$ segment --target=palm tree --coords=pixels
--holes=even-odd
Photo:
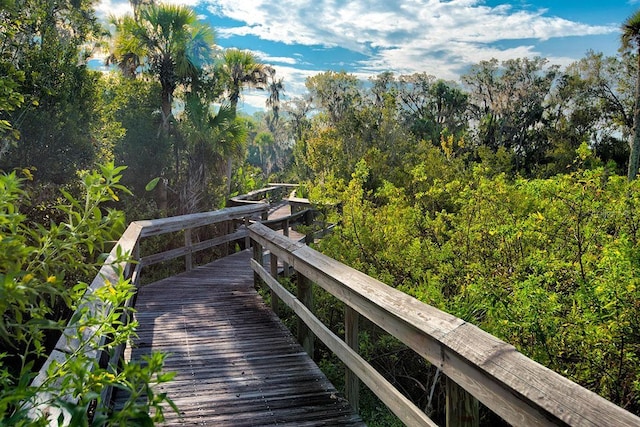
[[[640,10],[638,10],[625,21],[622,26],[622,31],[621,40],[623,49],[629,50],[635,47],[637,51],[637,55],[638,67],[636,79],[634,115],[632,138],[630,142],[630,150],[628,170],[628,180],[634,180],[637,176],[639,170],[640,152]]]
[[[189,141],[188,172],[185,184],[182,188],[180,194],[182,213],[192,213],[200,211],[200,208],[210,208],[210,199],[206,206],[201,206],[201,202],[212,193],[206,188],[211,186],[213,176],[217,165],[221,174],[224,169],[224,159],[231,157],[238,157],[244,153],[247,134],[246,128],[236,116],[229,104],[224,104],[213,114],[210,105],[206,100],[192,94],[186,98],[185,111],[187,119],[183,123],[183,130],[187,140]]]
[[[267,66],[265,69],[269,78],[267,89],[269,93],[269,96],[266,102],[266,106],[270,108],[272,113],[267,119],[267,124],[272,133],[275,133],[275,129],[279,119],[280,98],[284,89],[283,78],[277,79],[275,78],[276,71],[273,67]]]
[[[113,50],[108,61],[118,64],[125,74],[133,77],[143,70],[158,78],[162,89],[161,102],[162,124],[161,130],[168,134],[170,120],[172,116],[172,97],[179,84],[188,85],[197,83],[202,66],[210,62],[212,58],[214,35],[211,27],[201,24],[193,10],[185,6],[147,4],[137,8],[137,17],[127,16],[119,20],[112,20],[116,30]]]
[[[268,68],[263,64],[250,52],[237,49],[228,49],[224,52],[222,60],[217,70],[225,88],[231,109],[234,115],[237,113],[237,106],[241,91],[245,87],[255,88],[263,90],[266,88],[268,77]],[[233,157],[228,157],[226,174],[227,180],[227,194],[230,194]]]
[[[110,53],[105,60],[106,65],[116,64],[125,77],[135,78],[141,69],[146,52],[145,45],[135,38],[129,35],[136,33],[138,28],[138,23],[136,18],[127,15],[121,18],[110,17],[110,24],[115,27],[116,31],[113,41],[113,45]]]
[[[125,76],[133,78],[143,72],[153,75],[161,84],[161,124],[158,130],[158,138],[169,136],[172,117],[172,103],[174,92],[179,85],[194,87],[198,82],[202,67],[212,61],[214,34],[210,26],[201,24],[193,10],[188,7],[162,4],[156,5],[153,0],[137,0],[132,2],[135,12],[134,16],[129,15],[120,19],[112,18],[111,22],[115,28],[112,50],[106,62],[117,64]],[[173,140],[173,147],[175,162],[175,180],[178,181],[180,173],[180,153],[178,140]],[[166,181],[160,180],[163,184],[160,189],[159,205],[166,212]]]
[[[237,49],[227,49],[224,53],[218,71],[226,91],[229,102],[233,111],[237,113],[237,104],[240,97],[240,92],[244,87],[255,88],[264,90],[267,84],[267,67],[263,64],[250,52]]]
[[[135,16],[137,20],[139,17],[139,10],[147,6],[148,6],[156,4],[155,0],[129,0],[129,2],[133,10]]]

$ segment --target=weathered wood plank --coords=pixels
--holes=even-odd
[[[479,427],[480,420],[479,411],[479,401],[473,396],[457,384],[450,378],[450,377],[446,377],[446,427]]]
[[[261,299],[253,287],[253,272],[250,267],[250,251],[243,251],[186,273],[145,286],[139,290],[135,317],[139,322],[138,337],[135,347],[127,350],[128,357],[136,358],[153,351],[167,352],[165,370],[179,372],[173,382],[163,385],[163,390],[181,408],[179,415],[166,410],[166,425],[202,424],[220,426],[265,425],[334,425],[363,426],[362,422],[310,359],[288,330],[282,325]]]
[[[296,314],[321,341],[385,403],[390,410],[401,420],[409,426],[421,426],[438,427],[422,410],[414,405],[410,400],[403,395],[377,371],[348,345],[331,331],[297,298],[290,293],[281,285],[256,261],[252,259],[252,267],[268,285],[272,289],[276,292],[282,301],[294,310]]]
[[[313,284],[307,278],[298,273],[296,282],[297,296],[298,300],[312,313],[314,309],[313,294]],[[313,358],[315,336],[307,326],[303,319],[299,318],[297,324],[297,337],[298,341],[309,355]]]
[[[193,268],[192,257],[192,229],[186,229],[184,232],[184,241],[185,239],[184,247],[188,249],[188,251],[185,255],[185,271],[189,271]]]
[[[272,251],[292,264],[294,269],[372,321],[437,366],[448,376],[492,410],[513,425],[555,425],[559,424],[603,426],[607,425],[626,426],[640,426],[640,418],[527,358],[510,345],[464,321],[421,302],[368,276],[319,253],[308,247],[278,246],[279,241],[275,233],[260,224],[254,224],[249,229],[252,239],[258,239],[266,250]]]
[[[279,299],[275,291],[271,290],[270,294],[271,300],[271,308],[275,315],[279,317],[280,315],[279,303]],[[269,263],[270,261],[270,273],[272,277],[278,277],[278,260],[276,255],[271,253]]]
[[[358,354],[359,350],[359,315],[357,311],[346,305],[345,308],[344,322],[345,334],[345,343]],[[345,372],[345,396],[357,413],[359,410],[359,380],[357,375],[349,369],[347,368]]]
[[[149,220],[135,221],[134,223],[143,228],[142,229],[141,237],[146,237],[179,231],[188,228],[194,228],[228,220],[236,220],[244,218],[249,215],[258,215],[268,210],[268,205],[260,203],[256,205],[233,207],[235,208],[227,208],[215,211],[153,220]]]
[[[235,231],[232,233],[223,235],[218,237],[193,244],[189,246],[180,247],[170,250],[143,257],[140,262],[143,266],[147,266],[162,262],[167,261],[183,256],[189,256],[193,253],[231,242],[245,238],[247,235],[247,230],[243,228]]]

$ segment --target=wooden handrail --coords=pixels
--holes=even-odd
[[[264,217],[269,207],[266,203],[222,209],[218,211],[152,220],[138,221],[132,222],[111,251],[107,259],[93,280],[79,304],[79,310],[89,309],[90,312],[101,312],[112,308],[105,303],[99,303],[89,297],[99,289],[112,283],[118,283],[121,271],[125,279],[129,279],[137,286],[143,266],[184,256],[186,260],[185,267],[188,271],[191,267],[191,254],[201,250],[247,238],[248,234],[247,227],[250,221]],[[91,358],[99,362],[102,355],[96,349],[105,344],[107,337],[95,334],[97,326],[86,328],[70,322],[32,383],[33,387],[41,387],[47,380],[48,376],[47,372],[52,363],[63,363],[88,343]],[[140,241],[144,238],[185,230],[185,246],[160,253],[142,256],[140,252]],[[24,404],[29,407],[32,418],[37,418],[46,413],[51,425],[58,425],[58,416],[64,417],[63,425],[68,425],[69,415],[48,403],[55,397],[59,397],[50,392],[41,392],[31,401]],[[195,244],[190,242],[191,229],[219,223],[233,223],[238,227],[228,228],[225,235]],[[106,403],[110,398],[111,390],[105,390],[101,400]],[[117,353],[108,363],[116,364],[121,356]],[[71,396],[64,396],[68,402],[78,401]],[[132,300],[125,302],[125,307],[131,307]],[[54,390],[60,384],[52,384]]]
[[[401,341],[442,371],[448,377],[505,420],[513,425],[541,426],[552,425],[593,426],[640,426],[640,418],[554,372],[521,354],[512,346],[460,319],[437,309],[316,251],[305,245],[290,241],[261,224],[257,223],[249,227],[249,234],[261,256],[253,261],[252,267],[258,276],[285,302],[296,312],[322,341],[406,423],[410,425],[433,425],[431,420],[422,418],[420,409],[402,400],[396,391],[390,389],[380,381],[379,373],[355,354],[353,348],[327,330],[313,314],[311,310],[279,284],[272,274],[262,267],[262,248],[271,253],[271,263],[280,259],[293,267],[297,274],[307,278]]]
[[[117,282],[120,271],[136,285],[144,266],[185,256],[185,269],[191,269],[191,253],[250,237],[254,244],[252,267],[258,276],[272,289],[274,309],[277,313],[277,302],[282,301],[291,307],[313,334],[324,342],[346,365],[349,370],[379,395],[382,401],[408,425],[436,425],[357,354],[357,316],[362,315],[410,347],[497,414],[513,425],[536,425],[639,426],[639,418],[524,356],[512,346],[462,320],[423,303],[366,275],[325,256],[301,243],[293,241],[271,229],[280,229],[308,217],[306,211],[295,213],[291,217],[269,222],[268,226],[259,223],[249,226],[250,221],[265,217],[270,205],[263,203],[248,203],[253,198],[261,198],[271,192],[292,186],[276,183],[238,200],[238,206],[218,211],[131,223],[111,252],[107,260],[87,290],[87,296],[109,282]],[[311,283],[317,284],[346,304],[345,327],[348,335],[345,341],[336,336],[313,315]],[[32,384],[38,386],[45,383],[47,368],[55,361],[60,363],[80,348],[84,340],[94,340],[92,348],[104,344],[105,337],[94,336],[89,328],[80,331],[70,323]],[[185,232],[185,246],[156,254],[140,254],[140,239],[174,232]],[[279,284],[276,278],[278,258],[295,270],[299,277],[298,283],[306,289],[296,297]],[[225,235],[194,244],[191,240],[191,229],[219,223],[230,223]],[[47,405],[53,395],[41,394],[31,403],[35,415],[49,411],[49,418],[54,425],[60,413]],[[271,268],[268,272],[262,265],[263,248],[271,253]],[[90,305],[85,298],[80,305],[91,310],[106,310],[110,307]],[[308,351],[314,339],[299,327]],[[347,395],[357,400],[353,382],[349,380]],[[292,203],[304,206],[308,201],[295,199]],[[103,402],[109,399],[110,390],[105,390]],[[128,259],[118,259],[118,254],[130,254]],[[117,352],[110,362],[115,364],[120,357]],[[95,351],[96,360],[101,356]]]
[[[231,207],[236,206],[240,206],[248,204],[264,203],[263,200],[268,199],[271,194],[275,192],[281,192],[287,189],[294,189],[298,187],[298,184],[273,183],[269,183],[267,187],[255,190],[248,193],[236,196],[229,199],[227,205]],[[284,199],[284,197],[277,197],[280,199]]]

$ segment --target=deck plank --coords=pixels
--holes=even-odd
[[[172,382],[162,385],[162,390],[180,407],[179,415],[167,408],[165,425],[266,426],[272,425],[311,426],[360,426],[364,424],[268,307],[264,303],[253,287],[253,273],[249,264],[250,252],[244,251],[183,274],[141,287],[137,298],[135,319],[139,321],[138,338],[133,348],[127,350],[126,357],[137,359],[153,350],[168,353],[164,370],[178,373]],[[116,394],[115,403],[116,408],[123,397]]]

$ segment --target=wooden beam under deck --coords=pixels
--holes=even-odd
[[[164,370],[178,372],[173,381],[162,385],[162,389],[179,407],[180,415],[168,408],[165,412],[167,425],[262,426],[276,425],[307,426],[361,426],[365,425],[272,312],[264,303],[253,287],[253,272],[250,267],[250,251],[244,251],[176,276],[142,287],[138,294],[135,317],[139,323],[137,344],[126,352],[127,357],[139,358],[153,350],[168,353]],[[120,402],[116,393],[115,406]]]

